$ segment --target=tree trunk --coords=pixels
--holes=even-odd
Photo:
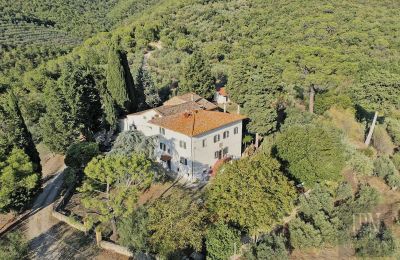
[[[312,85],[310,86],[309,97],[309,111],[310,113],[314,113],[314,104],[315,94],[315,90],[314,85]]]
[[[117,242],[119,237],[118,234],[117,228],[116,221],[115,217],[112,217],[111,222],[113,233],[110,238],[112,241]]]
[[[255,147],[258,148],[259,146],[259,135],[260,134],[256,133],[255,142]]]
[[[370,128],[369,132],[365,141],[365,145],[368,146],[369,146],[370,142],[371,141],[374,130],[376,123],[378,115],[378,112],[376,111],[374,116],[373,121]]]

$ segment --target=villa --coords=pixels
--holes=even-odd
[[[137,130],[148,136],[157,136],[158,142],[156,153],[158,161],[166,168],[176,173],[180,176],[193,180],[199,179],[202,180],[208,178],[211,169],[217,161],[228,157],[233,159],[241,157],[242,139],[242,121],[246,118],[242,115],[225,113],[217,111],[217,106],[195,94],[191,93],[174,97],[167,101],[161,106],[136,113],[127,115],[120,123],[120,131]]]

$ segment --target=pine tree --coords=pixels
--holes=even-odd
[[[205,98],[210,99],[213,97],[215,90],[214,84],[214,80],[211,73],[211,66],[200,50],[192,54],[189,59],[184,66],[181,80],[179,86],[179,93],[184,94],[184,93],[193,92]]]
[[[112,44],[109,49],[107,69],[107,88],[109,92],[114,100],[118,108],[120,114],[124,112],[131,111],[132,107],[130,96],[131,95],[129,91],[130,89],[126,81],[127,77],[129,78],[126,73],[127,72],[123,65],[123,55],[121,51],[116,47],[116,44]]]

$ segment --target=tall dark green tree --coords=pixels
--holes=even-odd
[[[20,110],[17,99],[11,90],[7,93],[0,94],[0,155],[6,155],[15,147],[21,148],[29,157],[32,162],[34,167],[34,171],[41,172],[41,168],[39,154],[37,150],[33,141],[31,133],[28,130],[23,117]]]
[[[56,152],[64,153],[69,146],[82,134],[86,136],[98,129],[101,114],[101,108],[100,97],[95,85],[94,79],[84,67],[78,66],[73,66],[67,63],[61,70],[59,79],[55,82],[51,82],[44,89],[46,108],[46,114],[40,119],[41,133],[44,143],[48,145],[50,149]]]
[[[122,51],[117,47],[117,43],[112,43],[109,49],[108,57],[107,70],[107,88],[119,110],[119,113],[123,113],[132,110],[132,103],[131,96],[133,91],[132,88],[133,86],[126,81],[131,77],[126,73],[131,73],[124,66],[124,57],[126,60],[126,57]]]
[[[149,72],[142,66],[141,66],[138,72],[137,77],[137,85],[135,89],[138,91],[137,97],[143,96],[145,105],[152,108],[157,106],[159,105],[161,101],[157,87],[156,87],[152,78]],[[138,92],[142,92],[142,94],[140,93]]]
[[[192,54],[184,65],[181,79],[180,79],[178,92],[181,93],[193,92],[205,98],[210,99],[212,98],[215,91],[214,79],[211,73],[211,66],[209,62],[201,51],[197,51]]]

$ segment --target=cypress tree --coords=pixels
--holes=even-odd
[[[161,101],[157,87],[155,85],[149,72],[141,66],[138,72],[137,77],[137,97],[142,97],[143,102],[145,103],[141,106],[151,107],[151,108],[155,107],[159,105]]]
[[[116,46],[116,44],[112,44],[109,49],[107,69],[107,88],[112,97],[116,104],[120,114],[124,112],[130,111],[132,106],[128,87],[126,79],[129,78],[123,65],[122,53]]]
[[[35,146],[32,136],[27,127],[21,113],[18,103],[17,99],[12,91],[7,92],[9,93],[3,93],[0,100],[0,147],[0,155],[3,156],[8,155],[15,146],[23,150],[29,157],[33,164],[34,171],[41,172],[40,158]]]

